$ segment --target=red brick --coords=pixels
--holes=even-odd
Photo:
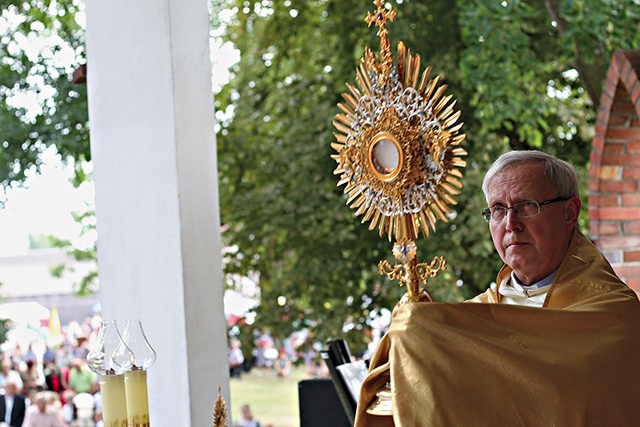
[[[610,112],[613,106],[614,102],[615,91],[610,92],[603,91],[603,92],[600,99],[600,108],[602,108]],[[612,84],[616,84],[617,80],[612,83]],[[607,79],[607,84],[609,81],[609,79]]]
[[[633,93],[636,88],[637,82],[638,84],[638,77],[637,70],[633,70],[632,72],[624,82],[625,86],[627,90],[631,95],[632,100],[634,99],[633,97]]]
[[[623,169],[622,178],[623,179],[640,179],[640,167],[630,167],[628,166]]]
[[[638,221],[628,221],[623,223],[622,224],[622,230],[624,235],[640,235],[640,222]]]
[[[631,102],[634,104],[636,104],[640,98],[640,85],[638,84],[637,77],[636,78],[635,87],[630,91],[631,95]]]
[[[606,132],[606,139],[628,140],[633,139],[633,140],[640,139],[640,128],[631,128],[613,127],[609,127]]]
[[[617,85],[619,80],[619,76],[617,75],[613,78],[609,78],[609,76],[605,82],[603,89],[603,96],[607,95],[606,96],[610,98],[614,98],[617,89]],[[601,104],[603,104],[602,100],[601,98]]]
[[[640,140],[630,140],[632,141],[628,141],[625,147],[626,152],[629,153],[640,153]],[[640,164],[640,160],[638,164],[639,166]]]
[[[638,116],[637,115],[631,117],[631,121],[630,126],[633,127],[640,127],[640,120]]]
[[[620,172],[622,168],[618,166],[591,166],[590,171],[590,176],[604,180],[618,180],[620,176]]]
[[[600,221],[595,221],[597,225],[597,231],[599,236],[612,236],[619,235],[621,231],[620,221],[608,221],[604,222]]]
[[[604,121],[597,121],[595,127],[595,135],[604,137],[606,135],[607,129],[607,123]]]
[[[604,122],[608,124],[608,126],[619,127],[624,126],[628,128],[632,121],[632,115],[615,113],[608,116],[608,122]]]
[[[623,166],[631,166],[640,165],[640,159],[635,159],[636,156],[627,154],[604,154],[602,157],[602,164],[610,166],[612,165]]]
[[[629,251],[625,251],[624,254],[624,262],[635,262],[640,261],[640,250],[631,250]]]
[[[640,206],[640,193],[635,193],[631,194],[623,194],[622,197],[622,206],[628,207],[633,206]]]
[[[620,62],[619,71],[620,80],[623,82],[626,82],[633,71],[631,64],[627,58],[625,57],[623,61]]]
[[[593,164],[599,165],[602,164],[602,153],[597,150],[592,150],[590,156],[590,162]]]
[[[601,181],[598,187],[600,191],[604,192],[625,193],[629,193],[638,191],[638,182],[634,181]]]
[[[617,142],[607,141],[605,144],[604,151],[603,149],[603,154],[620,154],[624,152],[625,150],[625,145],[627,145],[623,142]]]
[[[588,180],[588,187],[587,185],[588,190],[592,192],[596,192],[600,191],[600,180],[593,178],[592,178]]]
[[[590,212],[590,218],[598,220],[633,220],[640,219],[640,208],[632,207],[601,207]]]
[[[599,123],[608,124],[610,121],[610,116],[611,114],[609,109],[604,108],[600,106],[597,111],[596,124]]]
[[[629,249],[627,248],[635,249],[640,247],[640,236],[616,236],[614,237],[606,237],[600,238],[595,241],[597,242],[596,246],[602,250],[605,249]]]
[[[623,264],[614,267],[614,269],[618,275],[618,276],[626,278],[628,280],[632,278],[636,279],[640,278],[640,265],[628,264]]]
[[[593,141],[591,141],[591,149],[595,149],[599,151],[602,151],[604,147],[604,134],[602,134],[596,133],[593,138]]]
[[[624,282],[632,289],[635,290],[637,294],[640,294],[640,279],[630,279]]]
[[[634,69],[636,69],[640,67],[640,51],[636,50],[623,50],[623,54],[627,59],[632,64]],[[640,30],[640,22],[638,26],[639,32]]]
[[[628,98],[624,99],[618,96],[615,101],[611,107],[611,113],[631,114],[635,114],[636,108],[634,104]]]
[[[589,195],[588,202],[590,207],[610,207],[619,205],[619,197],[616,195]]]

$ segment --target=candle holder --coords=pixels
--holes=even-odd
[[[144,333],[141,321],[137,319],[131,319],[126,321],[125,328],[123,334],[123,340],[133,353],[134,357],[134,362],[130,369],[124,375],[124,383],[126,394],[128,425],[130,427],[150,427],[147,382],[147,369],[155,363],[156,357],[156,353],[149,343]]]
[[[105,427],[127,427],[127,414],[124,379],[124,373],[132,367],[134,362],[134,354],[125,344],[115,321],[102,321],[96,339],[87,356],[87,364],[90,370],[99,375],[99,380],[103,410],[103,421]]]

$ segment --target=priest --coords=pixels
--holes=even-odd
[[[635,426],[639,425],[640,391],[640,303],[636,294],[619,279],[606,259],[576,227],[581,206],[577,176],[570,164],[540,151],[511,151],[499,157],[486,174],[482,187],[488,206],[481,212],[489,226],[494,245],[504,264],[493,287],[466,303],[445,303],[400,301],[394,310],[391,326],[372,357],[369,374],[362,387],[355,422],[355,426],[393,426]],[[391,394],[391,415],[382,415],[374,410],[376,399],[386,392]]]

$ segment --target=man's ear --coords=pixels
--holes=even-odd
[[[574,196],[567,201],[565,212],[565,218],[567,229],[569,230],[573,229],[576,225],[578,220],[581,208],[581,201],[579,197]]]

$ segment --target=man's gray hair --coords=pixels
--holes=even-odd
[[[545,173],[559,193],[558,196],[567,198],[575,196],[579,197],[579,187],[577,175],[572,165],[551,155],[540,151],[532,150],[518,150],[505,153],[498,157],[487,172],[482,183],[482,190],[487,199],[488,188],[491,181],[497,174],[510,167],[520,164],[532,162],[539,162],[544,164],[545,168]]]

